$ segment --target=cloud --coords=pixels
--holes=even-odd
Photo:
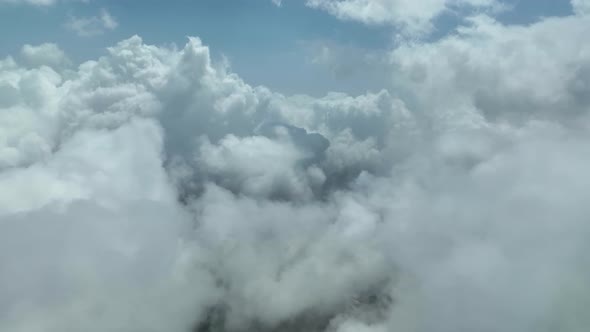
[[[70,61],[65,54],[56,44],[50,43],[46,43],[35,46],[27,44],[22,47],[21,52],[21,59],[28,65],[34,67],[43,66],[43,65],[58,69],[69,65]]]
[[[102,8],[98,16],[86,17],[82,17],[70,16],[68,20],[65,24],[66,28],[74,32],[79,36],[86,37],[94,36],[103,34],[106,30],[113,30],[118,27],[118,23],[114,17],[105,9]]]
[[[571,0],[571,3],[575,13],[578,14],[582,15],[586,14],[590,12],[590,2],[586,0]]]
[[[590,298],[587,252],[590,150],[588,82],[589,50],[583,41],[590,26],[584,15],[545,19],[526,26],[506,26],[486,16],[474,16],[454,34],[433,42],[402,41],[382,59],[381,69],[392,76],[392,86],[356,97],[334,92],[320,98],[281,95],[268,88],[249,85],[222,63],[212,61],[208,47],[193,36],[181,47],[153,46],[134,36],[107,49],[107,54],[74,67],[62,65],[65,57],[56,45],[24,46],[19,58],[0,59],[0,318],[0,331],[245,331],[507,331],[583,331],[589,322],[583,309]]]
[[[302,43],[302,45],[308,53],[308,62],[319,67],[326,67],[334,77],[340,79],[358,79],[359,76],[366,78],[366,84],[372,84],[381,87],[389,85],[389,80],[382,79],[386,76],[381,69],[388,64],[388,51],[382,50],[373,50],[341,44],[333,41],[316,40]]]
[[[56,4],[61,1],[59,0],[0,0],[0,3],[4,3],[22,5],[47,6],[51,6]],[[87,2],[90,0],[66,0],[69,1]]]
[[[262,127],[256,117],[283,119],[278,109],[268,103],[282,103],[282,96],[244,84],[237,76],[211,66],[208,49],[193,37],[181,51],[146,45],[136,36],[110,49],[108,56],[82,64],[76,72],[57,71],[47,66],[24,68],[9,60],[3,63],[2,81],[18,98],[2,108],[6,126],[2,132],[2,192],[0,196],[0,211],[5,239],[20,239],[3,242],[7,249],[23,251],[23,256],[2,256],[3,286],[2,329],[17,331],[72,329],[97,330],[112,328],[127,331],[170,328],[181,332],[205,317],[209,308],[230,307],[233,313],[227,316],[227,325],[259,323],[271,327],[294,315],[307,315],[314,306],[329,315],[349,296],[366,291],[365,278],[381,282],[382,255],[369,248],[354,252],[342,265],[339,250],[349,242],[334,243],[331,239],[319,244],[307,231],[325,229],[326,234],[317,233],[318,238],[337,239],[339,230],[330,230],[328,214],[340,219],[332,208],[315,203],[301,209],[288,202],[293,199],[304,202],[319,194],[325,176],[320,167],[311,165],[327,147],[322,137],[294,126],[268,124]],[[252,221],[245,222],[244,244],[269,236],[259,248],[227,247],[224,240],[236,231],[234,218],[239,215]],[[340,280],[328,289],[319,281],[316,292],[305,294],[307,275],[325,261],[332,265],[315,272],[317,280]],[[263,252],[268,252],[268,266],[253,270],[239,262],[250,260],[253,264]],[[173,185],[176,173],[188,182],[201,180],[201,192],[183,184],[178,190]],[[268,292],[285,288],[285,296],[276,303],[267,301]],[[204,232],[191,233],[191,218],[196,217]],[[33,245],[27,235],[39,231],[34,247],[43,250],[25,251]],[[266,249],[282,243],[286,246],[276,256]],[[187,190],[186,207],[177,201],[183,190]],[[18,280],[22,266],[30,277]],[[275,226],[276,217],[292,216]],[[52,262],[55,269],[38,264],[42,261]],[[186,175],[181,172],[183,164],[191,169]],[[163,312],[156,303],[167,303]],[[259,162],[247,165],[259,157],[266,167]],[[276,229],[277,234],[267,233],[270,227]],[[326,297],[317,297],[317,292],[325,292]],[[227,265],[217,265],[221,258]],[[276,285],[268,289],[267,281]],[[133,232],[140,227],[146,232]]]
[[[310,7],[323,10],[341,19],[357,21],[371,25],[393,25],[399,27],[406,33],[416,35],[427,33],[433,29],[432,21],[444,13],[459,8],[500,10],[504,5],[494,0],[423,0],[417,1],[403,0],[309,0],[305,3]]]
[[[41,6],[47,6],[52,5],[56,3],[56,0],[2,0],[1,2],[15,4],[25,4]]]
[[[432,44],[409,44],[396,49],[391,56],[392,64],[399,87],[412,92],[419,91],[425,95],[415,100],[428,108],[436,108],[458,113],[460,109],[472,108],[491,121],[511,119],[510,121],[526,120],[531,118],[570,121],[586,114],[590,101],[586,97],[588,90],[588,47],[578,42],[590,29],[583,18],[569,17],[561,19],[550,18],[525,28],[520,26],[505,26],[484,15],[470,19],[471,24],[460,28],[456,36],[450,36]],[[562,37],[566,32],[569,38]],[[542,74],[537,73],[542,69]]]

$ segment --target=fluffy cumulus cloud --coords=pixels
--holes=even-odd
[[[585,331],[590,322],[584,310],[590,301],[588,249],[590,182],[590,47],[582,42],[590,29],[587,16],[576,14],[568,17],[546,18],[527,26],[506,26],[486,16],[473,17],[454,34],[430,43],[404,42],[389,52],[381,64],[394,83],[380,91],[354,96],[333,92],[321,98],[281,95],[265,87],[252,87],[222,64],[212,61],[208,47],[193,37],[181,48],[148,45],[137,35],[108,48],[108,54],[75,67],[55,44],[25,45],[20,54],[0,61],[0,330],[20,332],[87,331],[326,331],[330,332]]]
[[[448,37],[431,44],[407,44],[391,53],[391,61],[399,87],[410,92],[420,89],[428,98],[416,98],[415,102],[429,108],[434,107],[453,112],[463,109],[477,109],[479,114],[491,121],[508,120],[515,121],[529,119],[533,116],[539,119],[552,119],[567,122],[585,116],[588,108],[588,60],[590,49],[580,41],[590,30],[586,18],[570,17],[558,19],[550,18],[527,27],[505,26],[485,16],[470,18],[470,25],[460,28],[456,36]]]

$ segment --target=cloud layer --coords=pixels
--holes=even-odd
[[[24,46],[20,56],[0,61],[0,331],[253,331],[507,331],[584,331],[590,322],[582,309],[590,301],[588,249],[590,138],[588,132],[590,104],[590,48],[582,41],[590,28],[582,2],[575,2],[576,16],[547,18],[529,26],[505,26],[486,16],[475,16],[455,34],[431,43],[405,42],[387,54],[382,70],[392,76],[393,85],[379,92],[353,96],[333,92],[322,98],[279,95],[266,87],[251,87],[222,63],[213,63],[207,47],[193,37],[182,48],[148,45],[135,35],[108,49],[107,55],[74,67],[57,45]],[[347,1],[314,3],[328,10],[361,2]],[[421,20],[428,21],[452,3],[442,2]]]

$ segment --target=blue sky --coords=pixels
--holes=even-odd
[[[187,36],[198,36],[209,46],[215,59],[221,59],[222,55],[229,59],[233,70],[251,84],[271,86],[274,90],[289,94],[298,93],[320,95],[333,90],[356,94],[380,89],[383,83],[372,74],[358,71],[339,76],[325,66],[315,64],[311,61],[318,46],[325,44],[349,50],[359,50],[378,53],[392,48],[396,28],[385,26],[369,26],[358,22],[342,21],[324,12],[308,8],[300,0],[285,0],[280,8],[268,0],[173,0],[169,1],[153,0],[103,0],[87,2],[65,2],[46,7],[9,4],[0,4],[0,31],[4,31],[0,40],[0,56],[16,55],[24,44],[56,43],[76,62],[94,58],[98,54],[104,54],[106,47],[135,34],[140,35],[146,42],[159,45],[174,43],[178,45],[184,44]],[[572,13],[568,0],[511,0],[505,2],[511,5],[512,9],[498,14],[496,18],[500,21],[511,24],[528,24],[543,16],[562,16]],[[93,17],[102,9],[106,9],[119,23],[117,28],[98,35],[80,37],[64,26],[69,17]],[[436,29],[428,38],[433,39],[442,38],[461,21],[452,15],[443,15],[436,20]]]

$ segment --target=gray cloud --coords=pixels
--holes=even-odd
[[[571,0],[571,3],[575,13],[581,15],[587,14],[590,10],[590,2],[587,1],[589,0]]]

